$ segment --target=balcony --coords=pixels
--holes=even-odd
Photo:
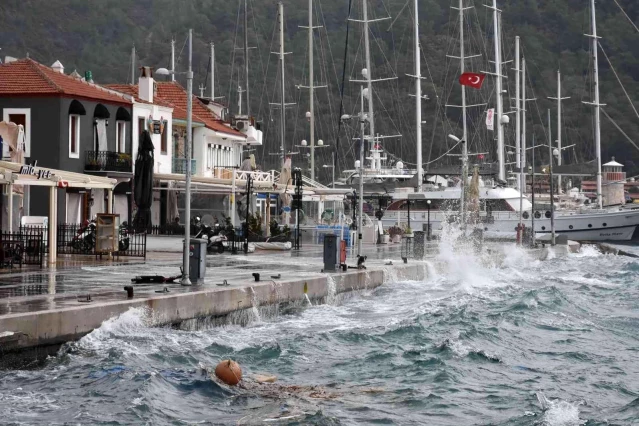
[[[130,173],[133,171],[132,166],[132,160],[131,155],[127,154],[108,151],[86,151],[85,164],[85,171],[117,172],[126,172]]]
[[[177,174],[186,174],[187,161],[185,158],[172,158],[172,173]],[[196,174],[196,159],[191,159],[191,174]]]

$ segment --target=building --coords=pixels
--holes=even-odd
[[[83,80],[76,71],[71,75],[65,74],[63,65],[57,60],[50,68],[28,58],[0,64],[0,108],[3,120],[23,125],[25,133],[25,162],[43,167],[80,173],[87,172],[117,179],[119,183],[114,190],[120,206],[115,212],[125,216],[122,220],[126,220],[131,209],[130,182],[132,175],[132,129],[131,122],[133,101],[131,97],[100,86],[93,83],[91,73],[87,72]],[[60,222],[78,223],[106,210],[107,192],[102,189],[60,188],[57,192],[57,217]],[[48,194],[44,187],[25,188],[23,215],[48,216]],[[9,157],[5,150],[3,158]]]
[[[243,147],[249,144],[245,134],[231,127],[229,123],[224,121],[194,95],[192,103],[193,109],[192,119],[193,125],[193,145],[191,167],[194,174],[200,176],[214,176],[216,168],[227,167],[238,167],[242,164]],[[186,162],[184,158],[184,144],[186,133],[186,110],[187,96],[186,91],[178,82],[157,82],[158,96],[174,105],[175,107],[173,118],[174,138],[174,148],[178,156],[174,160],[173,173],[183,173]]]
[[[148,67],[142,67],[138,85],[120,84],[105,85],[110,89],[131,96],[133,100],[132,141],[132,164],[134,168],[139,142],[139,136],[145,129],[150,132],[154,147],[155,173],[172,173],[174,153],[173,138],[173,116],[174,106],[170,103],[157,96],[157,86],[153,78],[152,69]],[[157,190],[154,193],[154,202],[151,211],[153,224],[161,224],[171,220],[165,193]],[[116,209],[118,202],[116,199],[115,205]]]

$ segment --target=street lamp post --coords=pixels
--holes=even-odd
[[[189,30],[188,69],[186,73],[187,83],[187,126],[185,146],[185,160],[186,164],[185,177],[185,238],[183,250],[183,261],[181,285],[186,286],[192,285],[189,275],[190,236],[191,194],[191,155],[192,133],[192,99],[193,95],[192,90],[193,79],[192,62],[192,29]],[[178,74],[174,70],[170,71],[165,68],[159,68],[155,73],[159,75],[173,75]]]
[[[431,204],[431,200],[428,200],[426,201],[427,205],[427,241],[430,241],[431,239],[431,233],[430,214]]]
[[[450,134],[447,136],[452,140],[458,143],[462,144],[462,174],[460,184],[461,195],[460,196],[460,214],[462,226],[462,229],[465,229],[466,223],[466,199],[465,188],[467,183],[468,175],[468,156],[467,145],[465,140],[461,139],[454,135]]]

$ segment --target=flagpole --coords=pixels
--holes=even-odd
[[[462,228],[465,228],[466,224],[466,193],[465,193],[468,176],[468,160],[467,137],[467,121],[466,92],[465,85],[461,85],[462,95],[462,115],[463,125],[462,148],[462,169],[461,192],[461,212]],[[459,15],[460,37],[460,64],[461,74],[464,74],[465,70],[464,28],[464,15],[463,0],[459,0]]]

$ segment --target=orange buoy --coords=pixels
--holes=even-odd
[[[215,368],[215,374],[218,379],[227,384],[232,386],[237,385],[240,381],[242,377],[242,372],[240,367],[238,363],[230,359],[221,361]]]

